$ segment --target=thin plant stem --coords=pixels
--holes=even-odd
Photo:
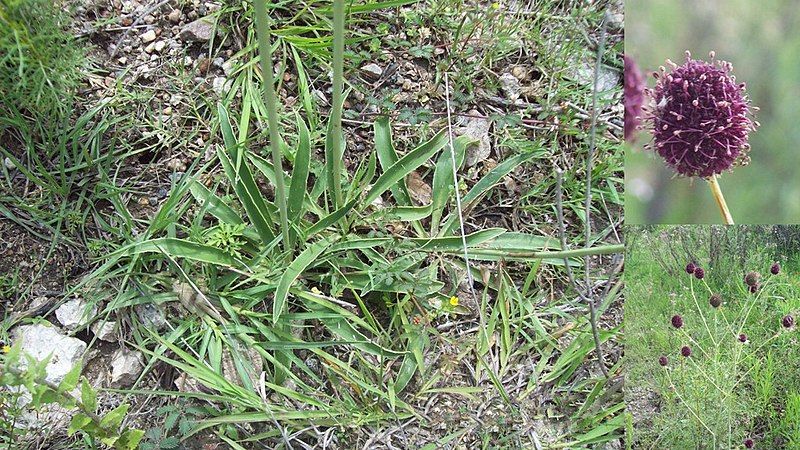
[[[734,222],[725,200],[718,182],[716,175],[712,175],[708,180],[712,193],[717,204],[720,210],[723,220],[726,225],[730,225],[734,224]]]
[[[332,170],[332,179],[334,194],[334,209],[341,207],[344,203],[341,184],[343,154],[342,141],[343,70],[344,40],[344,27],[345,17],[344,0],[333,0],[333,7],[333,92],[332,107],[330,119],[331,145],[331,152],[332,160],[330,166]]]
[[[449,90],[450,90],[448,72],[445,72],[444,75],[447,110],[448,130],[448,134],[451,162],[451,168],[453,175],[453,179],[460,230],[464,258],[467,269],[467,277],[473,299],[478,300],[473,285],[474,284],[470,268],[470,262],[468,252],[462,207],[457,174],[456,157],[453,142],[452,119],[451,114]]]
[[[293,245],[289,231],[288,217],[282,163],[282,158],[280,146],[281,140],[279,129],[279,123],[272,62],[272,53],[269,21],[264,0],[256,0],[254,3],[256,15],[256,24],[262,71],[264,76],[263,94],[267,112],[272,157],[275,174],[276,193],[275,198],[280,214],[282,240],[287,259],[291,259],[293,251]]]
[[[596,140],[598,84],[603,55],[605,50],[606,32],[608,13],[607,11],[601,25],[601,30],[598,44],[592,91],[592,110],[589,143],[589,148],[586,161],[585,222],[585,249],[589,250],[592,244],[591,227],[592,176],[593,162]],[[591,265],[591,255],[585,255],[584,262],[585,286],[586,290],[594,341],[598,356],[602,358],[601,345],[597,323],[597,310],[591,291],[590,269]],[[601,358],[600,363],[603,374],[608,378],[608,373]]]
[[[690,289],[692,298],[697,309],[700,315],[704,325],[708,333],[709,337],[714,345],[714,347],[717,347],[717,342],[714,337],[709,327],[705,317],[700,307],[695,294],[693,286],[693,281],[694,280],[690,279]]]
[[[590,322],[599,366],[603,374],[607,379],[609,376],[608,371],[605,365],[604,360],[597,322],[594,300],[591,296],[591,290],[587,284],[586,290],[589,295],[585,295],[578,286],[570,265],[569,259],[566,255],[563,259],[569,281],[578,294],[581,299],[586,302],[590,309]],[[563,179],[563,172],[560,168],[556,168],[556,199],[557,221],[562,251],[569,251],[566,236],[566,227],[563,212],[563,195],[562,191]],[[609,279],[607,287],[610,286],[613,275]]]

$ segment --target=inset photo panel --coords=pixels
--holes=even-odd
[[[707,0],[627,0],[626,5],[625,72],[626,222],[630,224],[681,223],[771,224],[800,222],[800,179],[795,173],[800,162],[797,144],[800,136],[800,50],[800,10],[795,0]]]
[[[713,225],[648,225],[627,227],[625,330],[625,398],[628,415],[628,448],[647,449],[796,449],[800,448],[800,297],[800,226],[764,225],[731,226]]]

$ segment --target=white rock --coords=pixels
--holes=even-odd
[[[157,36],[156,35],[155,31],[151,29],[141,35],[141,39],[143,43],[149,43],[155,40]]]
[[[219,57],[212,59],[212,65],[219,68],[222,68],[225,61],[223,58]]]
[[[374,63],[370,63],[362,67],[361,69],[368,78],[377,79],[381,77],[383,73],[383,69],[378,65]]]
[[[73,330],[89,323],[94,318],[97,313],[97,305],[90,305],[82,299],[76,298],[66,302],[58,308],[55,312],[56,317],[63,327],[68,330]]]
[[[467,136],[477,141],[477,144],[470,145],[466,151],[465,161],[467,166],[470,167],[488,158],[491,153],[491,147],[489,133],[491,122],[488,118],[469,117],[464,127],[458,131],[459,135]],[[472,116],[477,116],[481,114],[473,110],[468,113]]]
[[[108,342],[117,342],[117,322],[112,320],[107,321],[103,320],[98,320],[91,325],[90,329],[98,339]]]
[[[212,81],[212,88],[217,95],[222,96],[226,94],[230,90],[231,84],[225,77],[215,77]]]
[[[37,361],[41,361],[52,355],[45,369],[45,379],[49,382],[56,384],[60,383],[68,372],[73,369],[75,365],[82,364],[83,354],[87,346],[84,342],[78,339],[62,335],[56,328],[47,322],[37,324],[20,326],[14,330],[14,341],[22,341],[22,352],[29,355]],[[27,365],[27,359],[23,357],[20,361],[20,368],[24,369]]]
[[[112,370],[111,379],[111,386],[114,387],[124,388],[129,387],[134,383],[141,373],[143,369],[142,354],[137,351],[128,351],[124,349],[120,349],[113,355],[111,363]]]
[[[16,169],[16,166],[12,160],[8,157],[7,156],[4,160],[4,165],[8,170],[12,170]]]
[[[598,76],[597,88],[598,92],[604,92],[612,90],[616,87],[619,81],[619,73],[615,70],[601,65]],[[572,77],[579,82],[591,88],[594,80],[594,71],[595,73],[594,61],[589,62],[585,62],[571,72]]]
[[[230,60],[226,60],[222,65],[222,69],[226,77],[230,77],[233,73],[235,68],[233,62]]]
[[[503,92],[506,97],[513,102],[517,100],[520,96],[522,88],[518,78],[510,73],[503,73],[499,79],[500,84]]]
[[[149,54],[153,52],[155,49],[155,43],[151,43],[145,47],[144,51]]]
[[[166,42],[164,41],[158,41],[157,43],[156,41],[154,48],[156,52],[160,52],[165,48],[166,44]]]

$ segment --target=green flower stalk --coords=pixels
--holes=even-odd
[[[282,165],[282,157],[280,147],[281,139],[279,131],[279,124],[277,106],[277,99],[274,86],[274,75],[273,71],[271,41],[269,25],[269,20],[264,1],[256,0],[254,4],[256,16],[256,24],[258,43],[260,52],[261,66],[264,78],[264,89],[263,94],[267,111],[272,159],[275,172],[276,194],[275,198],[279,211],[280,216],[283,247],[287,254],[287,258],[291,258],[293,251],[293,245],[289,232],[288,215],[284,182],[284,173]]]
[[[344,205],[341,183],[343,154],[342,141],[342,124],[341,120],[343,100],[343,65],[344,43],[344,19],[345,15],[344,0],[333,0],[333,24],[334,28],[333,49],[333,96],[330,120],[331,144],[331,157],[332,179],[335,202],[335,209]]]

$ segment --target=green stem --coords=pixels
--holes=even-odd
[[[332,158],[332,180],[335,200],[334,209],[341,207],[344,203],[341,184],[343,153],[342,142],[342,130],[343,80],[344,28],[344,0],[333,0],[333,25],[334,29],[333,48],[333,96],[330,123]]]
[[[565,251],[523,252],[517,252],[506,250],[494,250],[482,249],[478,252],[473,251],[473,254],[491,256],[506,257],[507,259],[522,258],[543,259],[548,258],[558,259],[596,255],[622,253],[624,252],[624,244],[613,244],[594,247],[577,249]],[[441,252],[450,254],[454,253],[463,255],[460,250],[444,250]]]
[[[279,125],[277,106],[277,100],[274,85],[274,78],[272,62],[272,51],[269,24],[269,19],[266,9],[265,1],[257,0],[254,2],[256,15],[256,25],[262,72],[264,76],[264,83],[263,94],[267,112],[272,158],[275,172],[276,192],[275,200],[279,210],[280,215],[283,246],[287,254],[287,259],[292,257],[293,245],[289,231],[288,216],[281,155]]]

